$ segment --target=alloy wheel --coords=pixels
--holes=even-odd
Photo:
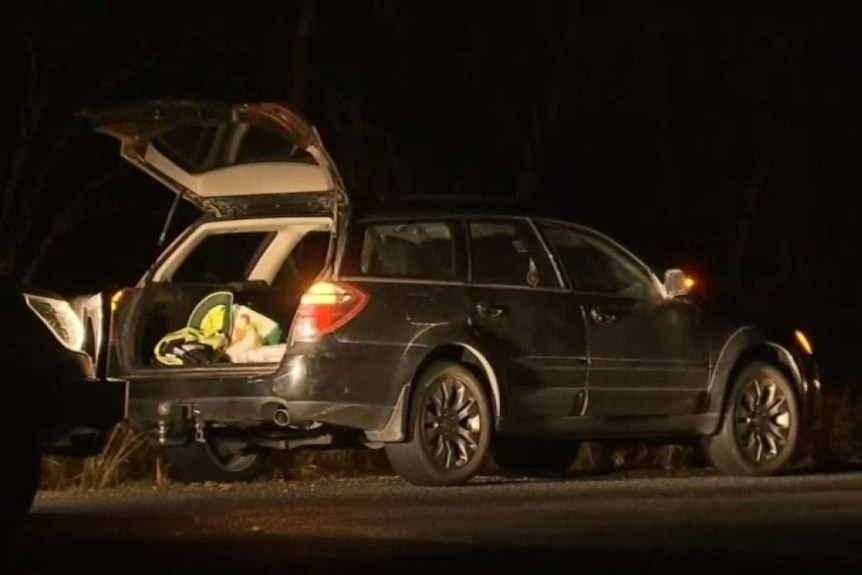
[[[258,454],[243,447],[235,447],[225,442],[217,440],[207,440],[207,447],[212,456],[215,463],[226,471],[233,472],[237,472],[242,471],[256,464],[259,457]]]
[[[446,375],[434,382],[426,397],[421,424],[423,446],[432,459],[444,470],[455,470],[463,468],[473,460],[478,449],[482,430],[481,413],[477,399],[466,383],[455,377]]]
[[[793,425],[791,409],[787,397],[781,387],[768,377],[749,380],[738,397],[736,408],[735,428],[737,440],[743,453],[752,463],[759,464],[768,462],[778,457],[786,448]]]

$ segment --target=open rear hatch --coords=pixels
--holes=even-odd
[[[121,156],[203,210],[220,217],[282,212],[314,214],[331,213],[347,206],[348,200],[343,183],[315,128],[289,108],[277,103],[238,104],[188,101],[150,101],[112,108],[86,110],[81,114],[90,121],[96,131],[112,136],[120,142]]]
[[[235,104],[188,101],[153,101],[81,113],[92,122],[94,129],[118,139],[122,157],[175,192],[178,200],[186,199],[213,216],[214,233],[266,232],[259,249],[253,248],[243,276],[217,280],[184,279],[173,274],[171,261],[190,255],[182,252],[187,233],[171,246],[135,289],[125,290],[122,298],[115,299],[108,373],[116,377],[142,376],[159,377],[180,368],[187,375],[218,369],[242,374],[273,370],[275,366],[217,364],[212,366],[170,366],[153,360],[153,346],[161,335],[183,327],[198,302],[212,292],[231,291],[239,303],[264,302],[258,310],[277,321],[286,333],[303,290],[314,277],[313,269],[323,270],[331,260],[335,236],[349,203],[344,185],[315,128],[287,107],[273,103]],[[239,228],[287,218],[289,222],[265,229],[243,230]],[[236,254],[238,244],[232,242],[222,253]],[[286,273],[291,266],[303,271]],[[310,258],[302,251],[317,254]]]

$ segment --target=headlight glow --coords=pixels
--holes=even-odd
[[[75,351],[81,351],[84,345],[85,333],[84,327],[79,317],[65,300],[50,298],[29,294],[24,294],[26,303],[39,319],[44,323],[59,342],[69,349]]]

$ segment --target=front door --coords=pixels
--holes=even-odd
[[[584,308],[587,327],[589,362],[588,384],[590,399],[587,414],[593,416],[642,416],[695,414],[703,409],[708,385],[709,365],[709,344],[706,322],[699,309],[684,300],[665,299],[654,275],[630,253],[608,238],[585,228],[543,222],[539,227],[558,255]]]

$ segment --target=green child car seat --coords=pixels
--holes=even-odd
[[[259,337],[259,345],[272,345],[282,343],[285,338],[283,330],[275,321],[246,306],[234,303],[234,294],[228,291],[218,291],[210,294],[200,300],[191,313],[185,327],[167,334],[156,345],[154,349],[155,358],[159,363],[172,366],[187,365],[204,365],[230,361],[224,352],[232,342],[245,337],[245,333],[236,332],[237,318],[242,316]]]

